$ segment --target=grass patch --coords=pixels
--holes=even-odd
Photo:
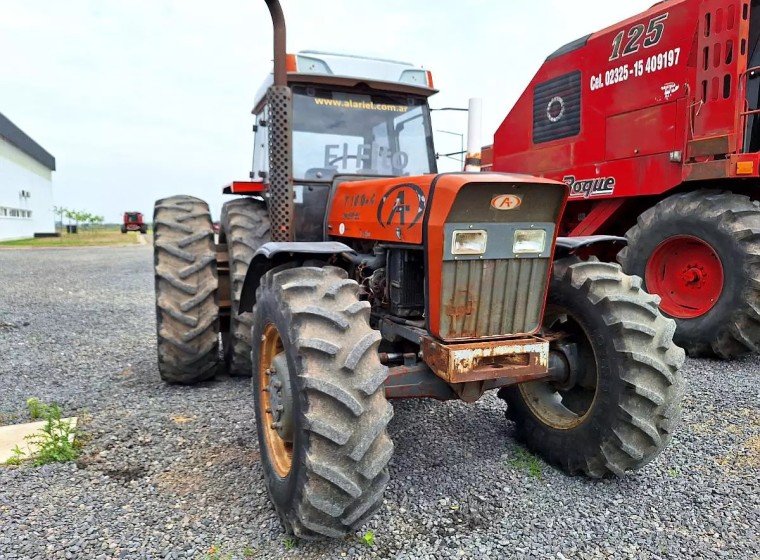
[[[526,472],[530,477],[538,479],[542,478],[542,464],[539,459],[528,451],[522,448],[518,448],[508,462],[513,467]]]
[[[26,402],[30,415],[35,420],[42,419],[46,423],[39,431],[24,438],[31,445],[37,448],[35,454],[31,457],[26,457],[27,453],[20,449],[18,445],[14,448],[12,456],[6,461],[7,465],[19,466],[26,460],[31,460],[33,466],[40,466],[52,463],[61,463],[75,460],[80,454],[80,446],[76,439],[77,429],[68,422],[61,419],[61,411],[57,404],[48,405],[35,398],[31,398]]]
[[[97,231],[81,232],[77,234],[73,234],[63,233],[59,238],[34,238],[0,242],[0,247],[75,247],[96,246],[139,245],[138,234],[131,232],[123,234],[118,230],[99,230]]]
[[[291,550],[295,548],[296,547],[298,543],[297,539],[292,537],[289,537],[282,540],[283,547],[287,550]]]

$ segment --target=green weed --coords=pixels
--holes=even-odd
[[[296,539],[292,537],[288,537],[288,538],[283,539],[282,543],[285,549],[287,550],[291,550],[296,547],[298,543],[297,539]]]
[[[245,558],[249,558],[253,557],[254,553],[254,549],[251,547],[245,547],[242,553]]]
[[[373,532],[368,530],[361,538],[361,542],[368,547],[372,547],[375,543],[375,539],[374,534]]]
[[[526,471],[530,477],[538,479],[542,477],[542,470],[541,461],[531,453],[524,449],[518,448],[515,452],[513,457],[509,461],[510,465],[518,469]]]
[[[37,447],[37,453],[31,458],[33,466],[40,466],[52,463],[60,463],[75,460],[79,455],[79,443],[75,441],[77,429],[68,422],[61,419],[61,411],[57,404],[48,405],[35,398],[27,399],[27,405],[32,419],[42,419],[46,423],[39,431],[24,438],[31,444]],[[26,454],[17,445],[13,450],[13,456],[5,462],[10,465],[20,465]]]
[[[22,458],[25,454],[25,452],[21,450],[17,444],[12,450],[13,455],[5,461],[5,464],[11,466],[20,466],[23,460]]]
[[[676,467],[669,468],[667,471],[668,476],[673,477],[671,478],[676,478],[680,477],[682,473],[680,469],[677,465]]]
[[[31,420],[37,420],[41,418],[46,414],[48,408],[45,404],[40,402],[39,399],[33,397],[28,399],[26,404],[30,414]]]

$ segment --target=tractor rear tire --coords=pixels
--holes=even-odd
[[[238,314],[241,293],[248,268],[256,250],[265,243],[271,240],[269,218],[266,206],[261,202],[248,198],[241,198],[223,203],[221,215],[221,228],[220,243],[226,243],[229,257],[231,302],[230,331],[222,336],[225,362],[230,375],[251,376],[251,345],[250,338],[253,321],[251,312]]]
[[[508,403],[507,418],[515,421],[517,437],[549,463],[572,475],[582,473],[597,479],[612,474],[620,476],[645,465],[659,454],[670,441],[672,431],[680,420],[683,382],[679,369],[684,360],[684,351],[673,344],[674,322],[662,316],[657,307],[657,298],[641,290],[641,278],[624,275],[618,265],[591,260],[584,262],[574,257],[555,262],[549,290],[544,326],[553,332],[563,333],[568,341],[576,342],[581,357],[575,383],[563,387],[549,381],[538,381],[502,388],[498,395]]]
[[[665,314],[674,318],[677,325],[675,340],[692,357],[717,357],[731,359],[760,350],[760,203],[745,196],[727,192],[702,190],[670,196],[639,215],[637,224],[627,232],[628,246],[620,252],[618,259],[626,273],[643,277],[647,291],[661,295],[660,308]]]
[[[370,304],[358,298],[360,287],[340,268],[286,265],[266,273],[258,289],[252,333],[253,380],[258,437],[265,482],[275,508],[287,531],[301,538],[340,537],[356,529],[382,505],[384,490],[389,480],[387,465],[393,453],[393,443],[385,430],[394,413],[386,398],[384,390],[387,368],[379,361],[378,346],[382,336],[369,326]]]
[[[140,226],[140,233],[142,234],[146,234],[148,228],[146,224]]]
[[[154,261],[159,369],[162,380],[170,383],[193,384],[212,378],[216,374],[218,355],[218,309],[217,294],[218,283],[214,237],[208,205],[200,199],[182,195],[157,200],[154,211]]]
[[[126,226],[121,226],[121,232],[122,234],[126,234],[127,233],[127,229]]]

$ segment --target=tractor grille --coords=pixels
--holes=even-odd
[[[550,259],[545,258],[447,261],[443,263],[440,337],[446,339],[492,337],[536,332],[540,324],[545,293],[549,276]]]

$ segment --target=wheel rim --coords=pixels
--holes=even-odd
[[[284,354],[284,347],[278,331],[274,324],[268,324],[264,330],[261,342],[261,357],[258,370],[260,416],[265,443],[273,466],[279,477],[284,478],[288,476],[292,468],[293,445],[292,438],[292,401],[289,397],[290,382]]]
[[[660,308],[670,316],[687,319],[701,316],[711,310],[717,302],[723,290],[724,278],[722,263],[714,249],[704,240],[691,236],[676,236],[665,240],[653,252],[646,266],[645,279],[647,289],[661,297]]]
[[[577,344],[581,363],[587,367],[582,371],[574,372],[575,382],[570,386],[564,385],[551,381],[536,381],[518,385],[523,401],[537,418],[546,425],[558,430],[570,430],[582,424],[590,415],[596,399],[598,379],[597,361],[587,333],[580,323],[566,310],[554,306],[546,311],[545,325],[548,330],[564,334],[563,341]]]

